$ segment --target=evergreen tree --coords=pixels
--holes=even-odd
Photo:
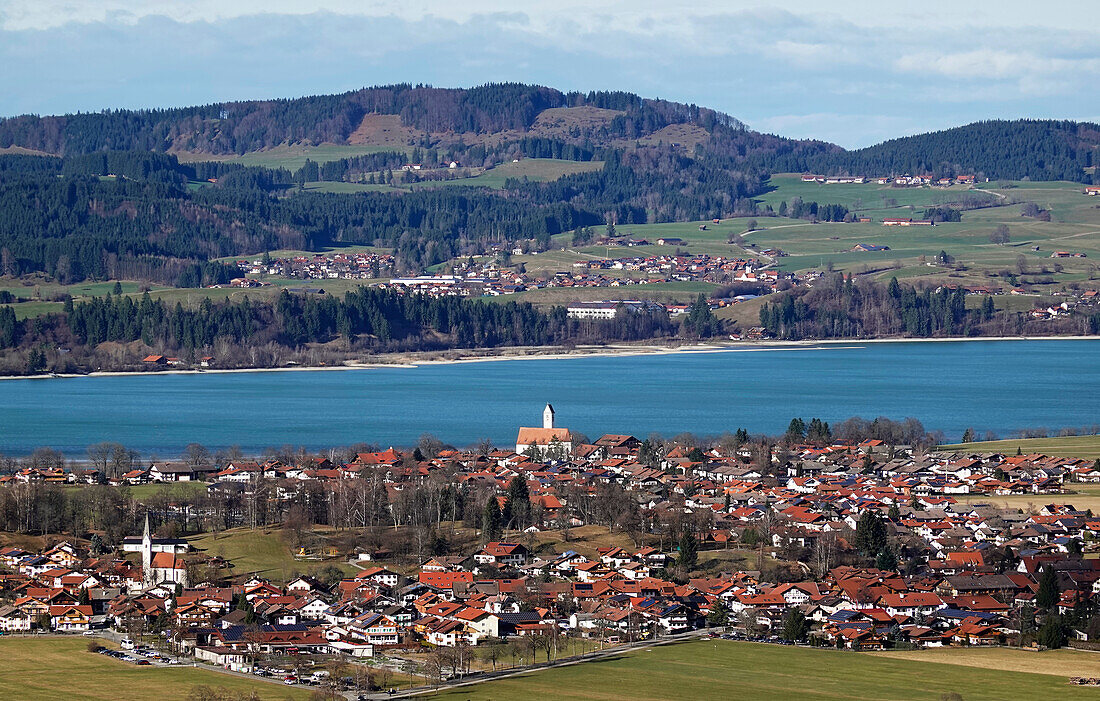
[[[696,299],[689,307],[681,326],[685,335],[691,338],[710,338],[721,332],[721,323],[710,308],[704,295],[700,293]]]
[[[1056,614],[1052,614],[1047,617],[1046,621],[1040,629],[1038,633],[1038,640],[1039,644],[1049,649],[1059,649],[1065,644],[1067,637],[1067,627],[1061,616]]]
[[[821,444],[828,443],[832,438],[832,433],[828,423],[818,418],[813,418],[808,427],[806,436],[808,441]]]
[[[503,533],[502,517],[497,498],[493,496],[487,501],[483,510],[481,522],[481,535],[483,541],[490,541],[499,540]]]
[[[1053,607],[1058,603],[1060,596],[1060,592],[1058,587],[1056,574],[1053,568],[1049,565],[1044,568],[1039,583],[1039,587],[1035,599],[1035,603],[1039,608],[1047,610]]]
[[[707,617],[707,621],[710,626],[719,627],[726,626],[729,621],[729,609],[720,597],[711,608],[710,612]]]
[[[679,552],[677,558],[677,564],[684,569],[685,574],[696,567],[698,559],[698,543],[694,534],[689,530],[685,529],[681,535],[679,542]]]
[[[858,521],[855,536],[855,546],[862,554],[868,557],[876,556],[887,548],[887,530],[885,525],[877,512],[869,509],[865,511]]]
[[[896,571],[898,564],[896,556],[891,548],[886,547],[876,555],[875,565],[877,569],[888,571]]]
[[[809,623],[803,613],[797,608],[791,608],[786,615],[783,622],[781,637],[785,640],[792,642],[803,640],[807,636],[809,628]]]
[[[531,505],[529,493],[525,479],[520,475],[516,475],[509,483],[505,506],[502,512],[502,520],[506,526],[522,529],[528,525],[530,519]]]
[[[802,419],[797,417],[791,419],[785,436],[790,440],[800,440],[805,437],[806,429],[806,425]]]

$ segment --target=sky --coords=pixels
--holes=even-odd
[[[0,116],[157,107],[340,92],[365,86],[405,82],[457,87],[507,81],[543,84],[563,90],[620,90],[719,109],[759,130],[791,137],[826,139],[850,148],[986,119],[1028,117],[1100,121],[1100,6],[1096,0],[999,0],[994,3],[924,0],[911,4],[872,0],[628,0],[542,0],[319,0],[310,3],[285,0],[0,0]]]

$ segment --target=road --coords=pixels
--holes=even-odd
[[[650,648],[662,645],[687,641],[702,638],[711,632],[705,629],[687,633],[639,642],[556,661],[550,663],[538,664],[518,669],[493,672],[483,672],[469,675],[457,681],[430,687],[418,687],[393,694],[380,693],[364,694],[366,698],[374,700],[389,699],[414,698],[427,694],[459,688],[493,680],[503,679],[527,674],[541,670],[575,665],[620,655],[629,651]]]
[[[360,696],[372,700],[414,698],[427,694],[463,687],[488,681],[518,676],[541,670],[575,665],[620,655],[628,651],[651,648],[662,645],[704,638],[711,632],[704,629],[647,641],[642,641],[541,664],[494,672],[481,672],[468,675],[460,680],[439,685],[417,687],[392,694],[384,692],[358,692],[352,691],[340,692],[344,698],[354,701]],[[178,658],[178,664],[188,666],[234,677],[283,686],[282,679],[238,672],[207,664],[200,664],[184,658]],[[118,643],[126,636],[113,630],[95,631],[103,638]],[[169,666],[156,660],[154,666]],[[321,688],[316,686],[303,684],[303,688]]]

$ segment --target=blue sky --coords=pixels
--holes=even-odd
[[[1000,0],[990,3],[927,0],[904,7],[881,0],[771,0],[718,0],[506,2],[502,0],[320,0],[311,3],[259,0],[0,0],[0,115],[61,113],[118,107],[139,108],[334,92],[400,81],[462,87],[500,80],[539,83],[565,90],[619,89],[721,109],[760,130],[796,137],[822,138],[850,147],[988,118],[1045,117],[1100,121],[1100,3],[1093,0]]]

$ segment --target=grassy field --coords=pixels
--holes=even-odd
[[[54,282],[30,278],[25,283],[11,278],[2,278],[0,282],[0,290],[9,291],[18,298],[27,300],[7,305],[14,309],[18,319],[32,318],[61,311],[63,307],[62,301],[51,301],[65,294],[71,295],[75,301],[84,300],[94,296],[102,296],[113,290],[116,281],[96,282],[85,282],[69,285],[64,285]],[[130,281],[120,281],[124,294],[139,295],[141,283]]]
[[[1080,510],[1091,510],[1095,513],[1100,513],[1100,485],[1094,484],[1070,484],[1065,487],[1074,493],[1069,494],[1043,495],[969,495],[956,497],[960,502],[968,504],[988,504],[1005,509],[1018,509],[1028,513],[1039,510],[1043,505],[1053,503],[1068,503]]]
[[[283,538],[282,530],[276,528],[251,530],[247,528],[235,528],[216,534],[207,533],[188,539],[193,549],[222,557],[232,562],[231,576],[256,574],[281,582],[287,581],[298,574],[307,573],[321,565],[331,563],[348,573],[358,571],[353,567],[338,560],[296,560],[289,543]],[[318,529],[317,542],[326,542],[325,534]]]
[[[485,171],[474,177],[443,181],[427,181],[415,184],[413,188],[427,188],[447,186],[474,186],[501,189],[508,178],[526,178],[531,181],[543,182],[556,180],[567,175],[598,170],[604,166],[602,161],[583,162],[552,159],[529,158],[515,163],[505,163]]]
[[[182,482],[171,484],[161,484],[153,483],[141,485],[135,485],[128,487],[132,496],[139,501],[144,501],[159,495],[167,495],[180,494],[196,496],[206,492],[207,483],[199,482]]]
[[[254,691],[260,699],[267,701],[290,699],[295,701],[309,699],[309,691],[246,679],[188,667],[164,668],[140,667],[86,651],[87,638],[18,638],[5,636],[0,642],[0,654],[5,662],[0,667],[0,698],[22,701],[53,701],[60,698],[78,701],[116,701],[153,698],[163,701],[186,701],[195,686],[220,687],[232,692],[246,694]]]
[[[464,700],[501,700],[521,698],[654,700],[671,698],[781,700],[811,699],[819,701],[848,700],[908,699],[937,701],[947,694],[958,694],[967,701],[987,699],[1096,699],[1098,691],[1070,686],[1065,675],[1032,673],[899,659],[856,653],[739,643],[719,640],[677,644],[632,652],[607,660],[553,669],[436,694],[430,698]]]
[[[285,168],[293,172],[302,167],[307,159],[322,163],[341,159],[387,151],[407,151],[405,148],[368,145],[348,145],[326,144],[316,146],[298,145],[284,145],[260,151],[256,151],[237,156],[213,156],[209,154],[176,153],[180,162],[219,161],[238,163],[248,166],[257,166],[269,168]]]
[[[774,224],[772,219],[758,220],[768,229],[747,235],[747,240],[763,245],[778,247],[792,255],[781,260],[782,269],[798,270],[828,265],[854,271],[897,263],[907,267],[911,276],[917,276],[913,268],[922,256],[929,259],[942,250],[974,269],[969,275],[951,275],[969,283],[984,280],[990,272],[1015,268],[1017,259],[1022,254],[1036,277],[1045,265],[1056,285],[1095,278],[1095,258],[1100,252],[1100,211],[1095,202],[1081,194],[1081,184],[1067,182],[986,184],[967,193],[967,188],[895,188],[875,184],[853,185],[825,185],[801,182],[797,176],[774,176],[770,182],[775,189],[758,200],[774,207],[797,196],[807,201],[842,204],[875,220],[871,223],[829,223],[795,226]],[[880,222],[885,216],[920,218],[925,208],[958,200],[962,194],[990,193],[990,200],[1004,205],[963,212],[961,223],[944,223],[935,227],[883,227]],[[1021,216],[1022,202],[1033,202],[1051,213],[1050,223]],[[1004,246],[989,243],[989,234],[999,224],[1008,225],[1012,241]],[[889,246],[890,251],[869,253],[850,252],[857,242]],[[1088,258],[1049,259],[1055,249],[1085,253]],[[919,276],[936,277],[936,272],[924,269]],[[1064,269],[1060,274],[1053,269],[1056,263]]]
[[[614,299],[652,299],[664,302],[687,303],[695,299],[699,293],[710,294],[718,287],[710,282],[685,282],[653,283],[643,285],[591,288],[549,288],[529,291],[511,295],[483,298],[487,301],[498,302],[524,301],[544,305],[560,305],[578,301],[594,301]]]
[[[304,183],[303,189],[307,191],[324,193],[343,194],[352,194],[364,192],[392,192],[396,190],[407,190],[407,188],[397,187],[387,185],[363,183],[355,183],[339,181],[320,181]]]
[[[1095,286],[1100,277],[1095,260],[1100,256],[1100,210],[1094,198],[1082,196],[1080,184],[1064,182],[1035,184],[1016,183],[984,185],[985,190],[961,188],[893,188],[876,184],[828,186],[801,182],[797,176],[774,176],[771,181],[774,189],[757,200],[775,207],[797,196],[822,203],[840,203],[874,219],[872,223],[818,223],[779,217],[756,217],[757,229],[747,232],[750,218],[619,226],[619,232],[650,241],[653,245],[628,248],[587,247],[571,248],[569,235],[554,238],[565,250],[515,258],[530,270],[563,269],[583,257],[626,257],[674,253],[675,248],[654,245],[659,237],[683,238],[680,248],[692,254],[744,256],[753,252],[727,242],[737,233],[759,250],[776,247],[788,254],[775,260],[780,269],[794,271],[832,267],[856,273],[874,273],[882,281],[892,277],[931,284],[960,284],[1010,286],[1029,283],[1041,297],[1071,285]],[[885,216],[921,218],[924,208],[959,200],[960,195],[979,195],[988,191],[990,203],[1012,203],[963,212],[962,221],[930,227],[884,227],[880,222]],[[1051,213],[1050,223],[1021,216],[1022,202],[1034,202]],[[990,244],[989,235],[1000,224],[1009,226],[1011,241],[1006,245]],[[926,265],[943,250],[956,259],[962,269]],[[998,298],[998,303],[1013,309],[1028,309],[1038,300],[1023,296],[1010,302]],[[855,252],[851,249],[861,242],[890,247],[884,252]],[[1050,259],[1051,252],[1058,250],[1085,253],[1085,258]],[[1026,272],[1020,272],[1018,260],[1022,255]]]
[[[1100,655],[1090,651],[1067,649],[1052,650],[1039,653],[1010,648],[972,648],[963,649],[955,648],[940,648],[911,651],[886,651],[866,654],[874,657],[939,663],[1012,672],[1030,672],[1068,677],[1077,676],[1100,677]]]
[[[1024,453],[1042,453],[1059,456],[1093,459],[1100,459],[1100,436],[1091,435],[1087,436],[1073,436],[1050,438],[1024,439],[1008,439],[1004,440],[953,444],[941,446],[942,450],[962,451],[1014,453],[1019,449]]]

